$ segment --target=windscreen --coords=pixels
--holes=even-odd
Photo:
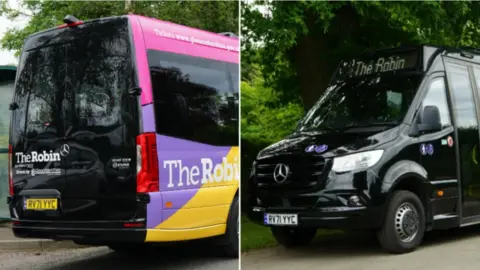
[[[44,36],[34,37],[28,43],[23,53],[18,72],[19,76],[16,86],[14,102],[18,107],[14,112],[13,136],[19,135],[28,139],[36,139],[65,136],[77,129],[86,130],[98,133],[107,132],[121,125],[122,117],[122,102],[125,102],[127,90],[132,86],[132,73],[128,29],[128,22],[125,18],[109,21],[100,21],[87,24],[80,28],[69,28],[53,31]]]
[[[398,125],[403,119],[416,93],[422,78],[421,63],[421,49],[409,49],[398,51],[382,51],[366,54],[360,57],[341,62],[331,81],[330,85],[320,99],[307,113],[297,127],[297,132],[314,131],[325,129],[337,129],[353,127],[363,127],[385,125]]]
[[[312,108],[306,115],[298,127],[298,131],[312,131],[320,129],[343,128],[357,126],[382,125],[395,125],[400,123],[405,115],[414,97],[421,80],[421,76],[417,74],[396,74],[398,75],[371,76],[359,79],[351,79],[342,83],[331,85],[323,96]]]

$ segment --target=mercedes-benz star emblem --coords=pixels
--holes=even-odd
[[[61,146],[60,151],[60,155],[63,156],[67,156],[69,154],[70,150],[70,149],[69,145],[65,144]]]
[[[283,164],[279,164],[275,167],[274,172],[274,180],[279,183],[280,183],[284,182],[287,178],[289,173],[289,168],[287,165]]]

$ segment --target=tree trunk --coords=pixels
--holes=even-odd
[[[132,14],[134,13],[133,6],[133,0],[125,0],[125,10],[128,14]]]
[[[332,59],[330,55],[324,55],[329,51],[338,46],[347,38],[349,38],[357,32],[360,23],[355,9],[347,4],[336,11],[335,17],[331,24],[330,29],[332,33],[325,33],[318,31],[319,26],[315,24],[317,19],[313,12],[311,15],[307,11],[306,22],[309,32],[306,36],[302,36],[297,40],[297,44],[290,52],[290,58],[295,69],[299,80],[299,89],[305,110],[309,110],[324,92],[328,86],[331,76],[338,64],[338,59]]]
[[[294,66],[298,75],[299,83],[299,89],[305,110],[309,110],[325,90],[328,84],[330,78],[329,73],[330,68],[328,67],[326,59],[323,56],[326,50],[326,45],[325,43],[326,39],[316,38],[310,34],[303,37],[297,42],[297,46],[292,51],[292,55],[295,60],[294,62]]]

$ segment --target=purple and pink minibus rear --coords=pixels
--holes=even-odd
[[[9,182],[10,186],[9,206],[13,222],[13,232],[17,237],[73,240],[78,244],[107,245],[116,250],[133,250],[148,243],[180,241],[216,237],[228,255],[238,256],[238,194],[240,173],[239,162],[238,104],[239,92],[239,39],[140,16],[130,15],[82,21],[68,15],[63,26],[34,34],[26,39],[20,58],[11,109]]]

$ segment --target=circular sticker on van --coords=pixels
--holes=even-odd
[[[313,152],[315,149],[315,145],[309,145],[311,146],[307,146],[305,149],[305,152],[310,153],[308,152]]]
[[[454,142],[453,143],[453,138],[450,136],[448,136],[447,141],[447,145],[450,147],[452,147]]]
[[[433,155],[434,151],[434,148],[432,144],[428,144],[427,147],[427,151],[428,155]]]
[[[422,155],[426,155],[427,153],[427,148],[426,144],[421,144],[420,147],[420,152]]]
[[[322,153],[326,151],[327,151],[328,147],[327,145],[320,145],[316,147],[315,150],[316,153]]]

